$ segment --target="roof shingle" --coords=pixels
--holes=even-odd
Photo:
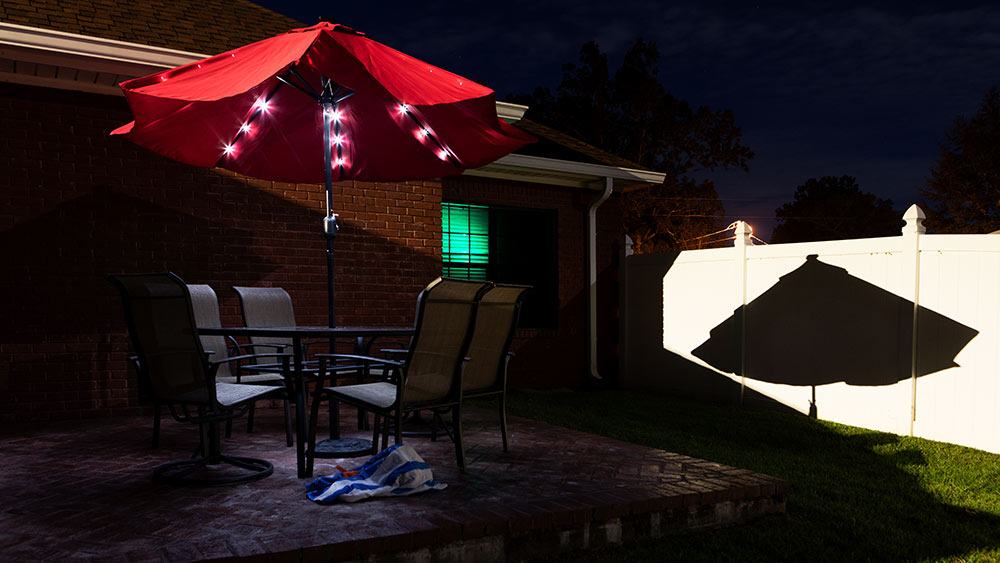
[[[523,118],[513,124],[519,128],[530,133],[540,140],[536,143],[530,144],[515,152],[520,154],[595,164],[631,169],[646,170],[643,166],[594,146],[554,129],[533,121]]]
[[[111,0],[0,0],[0,21],[15,24],[209,55],[224,52],[307,24],[271,11],[245,0],[149,0],[138,2]]]

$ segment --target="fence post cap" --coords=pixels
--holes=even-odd
[[[917,205],[913,203],[907,210],[902,217],[906,223],[902,229],[902,234],[924,234],[926,230],[922,223],[926,216],[923,210]]]
[[[735,238],[734,243],[735,246],[750,246],[753,244],[751,239],[753,231],[752,227],[742,220],[738,220],[729,226],[730,229],[734,229]]]

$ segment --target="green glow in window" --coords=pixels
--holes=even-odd
[[[443,271],[444,276],[476,280],[486,280],[486,266],[489,261],[489,217],[488,208],[484,206],[462,204],[442,203],[442,219],[443,243],[442,256],[444,264]]]

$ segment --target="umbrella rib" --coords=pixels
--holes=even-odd
[[[290,67],[287,72],[299,80],[301,84],[294,82],[287,77],[279,75],[275,77],[283,83],[291,86],[302,92],[314,100],[319,100],[320,94],[313,89],[308,83],[295,69]]]
[[[433,132],[425,126],[423,122],[416,116],[410,107],[404,104],[400,104],[402,107],[407,108],[404,112],[420,129],[426,132],[426,136],[441,150],[445,152],[447,156],[447,161],[457,167],[463,169],[465,168],[458,159],[456,155],[441,143]]]
[[[257,108],[240,128],[227,146],[227,147],[233,147],[249,130],[249,126],[263,113],[263,109],[260,107]],[[280,82],[270,91],[264,101],[270,101],[280,88],[282,84],[281,78],[277,77]],[[229,156],[229,152],[224,152],[223,156],[216,162],[216,167],[220,167],[222,162]]]
[[[246,126],[252,124],[263,112],[262,108],[258,107],[246,122]],[[265,99],[265,101],[270,101],[281,87],[280,82],[270,92]],[[239,140],[246,131],[242,127],[232,141],[232,144]]]

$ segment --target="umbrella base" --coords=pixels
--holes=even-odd
[[[317,443],[315,447],[315,453],[316,457],[329,458],[346,458],[372,455],[372,441],[361,438],[341,438],[339,439],[327,439]]]

